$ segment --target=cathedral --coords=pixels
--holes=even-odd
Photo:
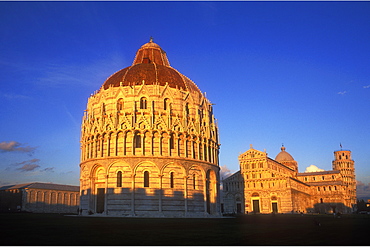
[[[251,144],[251,148],[239,156],[240,170],[229,177],[223,180],[223,193],[222,210],[224,214],[248,213],[350,213],[354,211],[356,203],[356,186],[354,162],[351,157],[351,151],[347,150],[334,151],[334,158],[332,165],[333,170],[325,171],[298,173],[298,162],[287,152],[285,147],[283,146],[280,153],[273,159],[269,157],[267,153],[254,149]]]
[[[151,40],[139,48],[131,66],[122,69],[110,76],[89,98],[82,122],[81,138],[80,187],[81,192],[80,209],[82,215],[99,214],[97,215],[152,217],[220,217],[219,176],[219,150],[218,129],[210,102],[193,81],[170,66],[167,55],[162,48]]]

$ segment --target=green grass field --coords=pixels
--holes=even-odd
[[[370,215],[344,215],[340,218],[335,218],[331,215],[247,215],[234,218],[191,219],[175,218],[170,219],[154,218],[128,218],[67,216],[56,214],[33,214],[19,213],[17,214],[0,214],[1,224],[0,228],[1,238],[1,245],[126,245],[168,245],[172,246],[185,245],[211,245],[215,246],[238,245],[370,245],[369,235],[370,231]]]

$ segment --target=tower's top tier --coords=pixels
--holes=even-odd
[[[339,151],[334,151],[334,156],[335,160],[351,160],[351,151],[349,150],[337,150]]]

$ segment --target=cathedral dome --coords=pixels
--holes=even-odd
[[[166,53],[158,44],[154,43],[151,38],[150,41],[142,46],[137,52],[132,65],[115,73],[106,80],[103,85],[104,90],[111,87],[142,85],[157,85],[164,86],[168,84],[169,87],[191,92],[196,92],[201,94],[201,92],[194,82],[170,66]]]
[[[281,152],[276,156],[275,160],[279,162],[284,161],[294,161],[294,159],[289,153],[285,151],[285,147],[283,145],[281,148]]]

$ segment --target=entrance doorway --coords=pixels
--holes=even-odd
[[[260,211],[259,200],[252,200],[253,206],[253,212],[256,213],[260,213]]]
[[[272,212],[274,213],[278,213],[278,206],[277,202],[272,202]]]
[[[97,188],[97,194],[96,209],[96,213],[103,213],[105,208],[104,206],[105,202],[105,188]]]

